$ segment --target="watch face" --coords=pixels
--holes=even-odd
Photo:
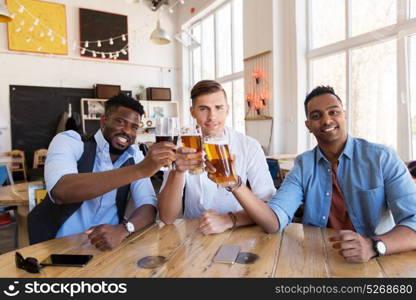
[[[384,243],[385,242],[379,241],[377,241],[376,246],[377,250],[380,255],[385,255],[386,253],[386,247]]]
[[[131,222],[127,222],[125,226],[126,226],[127,231],[130,233],[134,232],[135,229],[134,226]]]

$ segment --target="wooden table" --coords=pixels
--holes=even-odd
[[[27,217],[29,210],[28,188],[29,184],[35,183],[38,184],[42,181],[34,181],[32,182],[28,182],[17,184],[9,185],[4,187],[0,187],[0,206],[17,206],[17,219],[19,235],[19,248],[29,245],[27,227]]]
[[[372,259],[369,263],[357,264],[346,263],[336,250],[332,248],[328,238],[333,232],[329,229],[292,224],[287,227],[283,233],[266,234],[257,226],[244,227],[214,235],[204,236],[198,230],[199,220],[178,220],[172,225],[155,224],[133,235],[122,243],[119,247],[111,251],[102,252],[92,247],[86,235],[82,234],[51,240],[18,250],[25,256],[32,256],[41,261],[52,253],[93,254],[93,259],[84,267],[45,267],[40,274],[31,274],[15,267],[13,251],[0,256],[0,277],[76,277],[80,278],[93,277],[240,277],[416,277],[416,251]],[[222,244],[235,244],[241,246],[241,251],[257,254],[260,258],[253,264],[229,264],[213,263],[212,259]],[[150,255],[160,255],[166,257],[167,261],[164,265],[154,269],[144,269],[137,266],[137,260]]]

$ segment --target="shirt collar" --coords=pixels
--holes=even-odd
[[[353,148],[354,138],[349,135],[347,137],[347,141],[343,151],[340,156],[340,159],[344,154],[347,158],[351,159],[353,155]],[[316,147],[316,153],[315,157],[317,162],[318,162],[322,159],[324,159],[326,161],[328,161],[325,156],[320,149],[318,145]]]

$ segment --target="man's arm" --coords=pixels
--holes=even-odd
[[[56,203],[61,204],[81,202],[95,198],[119,187],[126,185],[133,181],[152,176],[155,173],[169,160],[174,161],[176,156],[172,150],[176,147],[170,143],[165,142],[154,144],[150,149],[146,156],[141,162],[136,165],[104,172],[86,173],[64,175],[56,184],[51,191],[51,194]]]
[[[158,202],[159,216],[162,221],[167,224],[172,224],[176,219],[182,210],[182,199],[185,176],[185,172],[201,165],[202,155],[194,152],[197,150],[190,148],[179,148],[177,151],[177,155],[175,163],[176,166],[175,170],[170,171],[168,178],[160,192]]]

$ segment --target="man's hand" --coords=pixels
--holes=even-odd
[[[207,156],[205,156],[205,169],[207,173],[208,178],[212,180],[215,184],[215,178],[214,174],[216,173],[216,168],[212,165]],[[235,156],[230,154],[230,167],[233,171],[234,170],[234,166]],[[232,181],[229,185],[230,186],[234,184]],[[227,186],[222,186],[225,187]]]
[[[151,177],[165,165],[169,165],[176,160],[176,156],[175,151],[176,147],[173,143],[167,142],[160,142],[156,143],[149,147],[149,150],[145,157],[138,165],[143,173],[145,177]]]
[[[337,234],[329,239],[332,242],[336,242],[332,245],[334,249],[340,249],[340,253],[344,258],[347,262],[354,263],[360,263],[367,262],[377,254],[373,249],[371,239],[364,237],[357,233],[353,231],[349,230],[340,230]]]
[[[196,149],[184,147],[182,147],[177,149],[175,165],[176,165],[175,171],[178,172],[185,172],[192,169],[202,166],[202,153],[198,153],[197,154]]]
[[[103,224],[98,226],[92,227],[85,232],[90,240],[91,244],[92,244],[97,248],[102,251],[108,250],[112,250],[120,244],[124,238],[128,236],[128,233],[122,224],[116,225]]]
[[[200,220],[199,230],[205,235],[219,233],[223,232],[233,227],[233,223],[229,215],[227,214],[221,214],[215,211],[211,210],[208,210],[203,212],[201,217]]]

